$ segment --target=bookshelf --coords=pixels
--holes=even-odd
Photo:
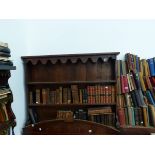
[[[13,129],[16,125],[15,116],[12,110],[11,105],[13,101],[13,95],[8,82],[10,77],[11,77],[11,70],[15,70],[16,68],[16,66],[13,66],[13,64],[11,60],[8,58],[12,55],[10,55],[10,50],[7,43],[4,43],[0,42],[0,135],[8,135],[12,133],[10,133],[10,129],[11,127],[13,132]]]
[[[153,82],[153,75],[155,75],[154,61],[153,58],[147,60],[145,59],[141,59],[136,55],[128,53],[125,56],[125,60],[117,60],[117,93],[117,113],[119,125],[119,129],[122,135],[123,134],[129,134],[136,135],[141,134],[139,135],[151,134],[155,133],[155,94],[154,96],[155,91],[153,88],[155,82]],[[149,62],[151,59],[151,63]]]
[[[91,134],[119,134],[119,132],[116,128],[116,87],[116,62],[117,56],[120,52],[110,52],[108,53],[97,53],[77,54],[55,55],[29,56],[22,56],[24,66],[25,76],[25,88],[27,108],[27,120],[24,128],[23,129],[23,134],[39,134],[34,132],[35,131],[40,129],[41,130],[40,134],[57,134],[54,128],[55,127],[64,129],[64,131],[58,133],[61,134],[86,134],[90,134],[88,127],[89,126],[91,132],[91,126],[93,127],[93,131]],[[76,126],[79,125],[78,133],[74,131]],[[46,127],[50,128],[50,132],[46,132]],[[71,130],[69,126],[73,126]],[[58,112],[60,114],[58,117]]]

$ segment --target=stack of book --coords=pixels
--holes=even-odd
[[[11,74],[10,75],[10,70],[4,70],[4,68],[2,67],[2,70],[0,70],[0,124],[8,124],[8,128],[7,128],[1,132],[1,130],[0,129],[0,134],[8,134],[9,130],[9,123],[10,123],[15,121],[15,116],[11,108],[11,103],[13,100],[13,98],[11,90],[8,84],[8,79],[10,78]],[[0,68],[1,66],[11,66],[13,65],[12,61],[9,60],[10,54],[10,50],[7,43],[0,42]]]
[[[0,65],[11,65],[12,67],[13,64],[11,60],[9,60],[10,55],[11,57],[10,53],[10,49],[8,48],[8,44],[6,43],[0,42]]]
[[[155,102],[155,93],[153,89],[153,84],[150,79],[150,67],[149,60],[142,59],[141,61],[138,56],[128,53],[125,56],[125,61],[119,60],[117,62],[117,113],[120,126],[136,126],[134,125],[141,126],[155,126],[155,114],[154,110]]]
[[[74,119],[88,120],[88,114],[87,110],[81,109],[77,109],[79,110],[75,110],[74,113]]]
[[[73,118],[73,112],[71,111],[66,111],[60,110],[58,111],[57,112],[57,119],[70,120],[74,119]]]
[[[115,113],[113,112],[111,107],[101,107],[99,108],[89,108],[88,111],[88,116],[89,120],[93,121],[94,122],[99,123],[110,126],[115,126]]]
[[[45,88],[32,90],[29,91],[29,103],[32,104],[110,104],[115,103],[115,87],[110,85],[105,86],[101,85],[89,85],[85,87],[87,88],[78,88],[78,85],[72,85],[69,87],[64,87],[60,86],[56,89],[54,90],[49,88]]]

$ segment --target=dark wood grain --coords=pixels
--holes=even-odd
[[[25,68],[25,83],[27,95],[26,100],[27,98],[27,109],[32,108],[30,109],[34,109],[39,121],[43,122],[41,126],[45,129],[44,130],[48,129],[47,133],[60,134],[88,134],[88,127],[93,127],[93,134],[113,134],[113,133],[117,134],[116,132],[112,132],[110,128],[99,124],[87,121],[75,121],[67,125],[64,121],[51,121],[50,123],[46,123],[47,120],[51,120],[56,119],[57,111],[60,110],[77,110],[81,108],[83,109],[87,109],[91,107],[95,107],[112,106],[114,113],[116,108],[116,103],[106,104],[96,104],[92,105],[88,104],[80,104],[72,105],[74,104],[66,105],[68,104],[56,105],[48,104],[44,105],[40,104],[41,105],[29,105],[29,96],[28,91],[45,88],[55,89],[61,86],[67,87],[73,84],[77,84],[80,88],[84,88],[88,85],[102,84],[103,85],[116,85],[115,72],[115,64],[116,58],[119,52],[110,52],[108,53],[96,53],[78,54],[56,55],[31,56],[23,56],[22,58]],[[34,129],[29,126],[23,129],[26,131],[31,128],[33,130],[33,134],[39,134],[41,133]],[[54,126],[57,126],[57,130],[53,130]],[[61,128],[65,128],[67,129],[61,132]],[[45,134],[42,131],[41,134]],[[79,130],[77,132],[76,128]]]
[[[28,135],[117,135],[121,133],[116,129],[109,126],[107,126],[92,122],[88,121],[80,120],[67,121],[63,120],[52,120],[48,121],[43,121],[36,124],[30,125],[23,128],[23,134]]]

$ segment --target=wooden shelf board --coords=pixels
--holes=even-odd
[[[16,66],[4,65],[0,65],[0,70],[16,70]]]
[[[68,107],[73,106],[110,106],[114,105],[112,106],[116,105],[116,103],[112,103],[110,104],[33,104],[28,106],[31,107],[46,107],[50,106],[48,107],[59,106],[63,106],[61,107],[66,106],[70,106]]]
[[[120,130],[122,134],[129,135],[143,135],[147,134],[147,135],[155,133],[155,127],[150,127],[152,126],[147,127],[143,126],[123,126],[125,127],[120,127],[119,130]]]
[[[105,84],[112,83],[116,83],[116,80],[105,80],[101,81],[71,81],[57,82],[27,82],[28,85],[34,85],[38,84],[36,85],[41,84],[78,84],[83,83],[90,84],[101,83],[105,83],[103,84],[107,83]]]

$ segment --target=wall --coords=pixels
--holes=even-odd
[[[25,101],[24,90],[24,85],[23,72],[23,68],[20,56],[23,55],[27,52],[27,47],[25,38],[25,33],[24,26],[22,21],[14,20],[0,20],[0,41],[7,42],[11,51],[11,58],[9,59],[13,60],[14,65],[16,66],[17,70],[15,70],[11,71],[11,78],[9,79],[9,83],[13,93],[14,101],[12,104],[12,107],[17,119],[17,127],[15,128],[15,132],[16,134],[20,134],[21,128],[23,127],[25,119],[25,104],[24,99]]]
[[[17,126],[15,129],[16,134],[20,134],[23,126],[25,122],[25,106],[24,85],[23,68],[22,63],[20,57],[24,55],[37,55],[71,53],[104,52],[117,51],[121,52],[118,58],[122,59],[127,51],[138,55],[142,58],[149,58],[154,56],[155,46],[154,42],[155,38],[155,21],[151,20],[144,21],[114,20],[101,20],[103,21],[95,20],[31,20],[14,20],[10,21],[0,20],[0,40],[9,43],[9,46],[12,51],[12,59],[14,60],[14,64],[17,66],[17,70],[12,72],[12,77],[9,81],[11,87],[14,95],[14,99],[13,108],[17,118]]]
[[[155,50],[155,46],[154,42],[155,38],[155,20],[141,21],[136,20],[131,21],[127,20],[101,20],[103,21],[95,20],[87,20],[89,21],[82,20],[76,21],[78,20],[63,20],[47,21],[49,20],[44,21],[40,20],[41,21],[29,21],[27,26],[28,34],[27,38],[28,42],[28,54],[34,54],[32,55],[41,54],[70,53],[93,52],[116,51],[121,51],[119,58],[122,58],[126,52],[132,52],[139,55],[143,58],[148,58],[152,56]]]

